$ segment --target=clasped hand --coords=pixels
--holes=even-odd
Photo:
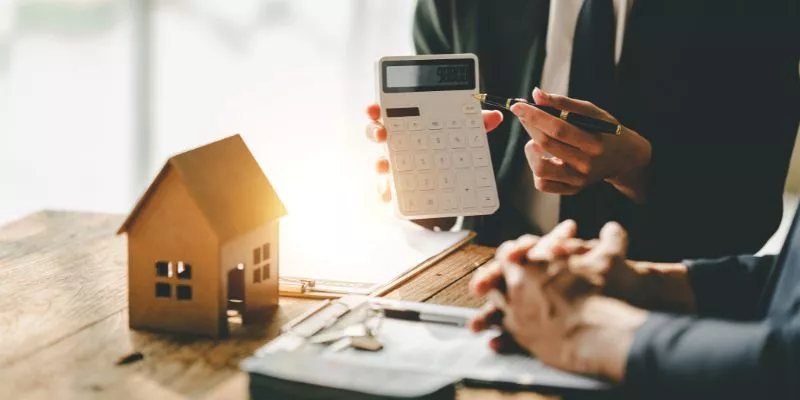
[[[496,291],[482,311],[471,323],[471,329],[478,332],[498,325],[504,332],[489,343],[498,352],[518,346],[546,363],[565,370],[602,377],[615,381],[623,380],[627,355],[633,340],[633,333],[645,320],[646,312],[617,299],[607,296],[608,292],[631,292],[626,286],[636,286],[635,273],[625,259],[627,240],[626,232],[616,223],[607,224],[602,231],[599,240],[586,242],[574,238],[576,227],[573,221],[564,221],[549,234],[541,238],[529,235],[505,243],[498,249],[494,262],[477,273],[471,283],[471,288],[476,295],[487,296],[492,290]]]

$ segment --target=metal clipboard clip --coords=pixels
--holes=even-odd
[[[290,332],[303,338],[309,338],[322,330],[333,326],[341,318],[353,310],[364,304],[368,301],[368,297],[350,297],[348,298],[341,298],[336,300],[326,299],[316,306],[290,321],[281,328],[281,333],[286,333]]]

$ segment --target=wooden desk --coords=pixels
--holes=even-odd
[[[238,370],[238,363],[277,334],[280,325],[317,303],[312,300],[282,298],[278,313],[268,326],[235,330],[231,338],[219,341],[129,330],[127,318],[127,277],[125,240],[113,234],[124,217],[108,214],[42,211],[0,228],[0,381],[0,398],[119,398],[164,399],[179,398],[248,399],[247,376]],[[468,245],[435,265],[388,295],[393,298],[476,307],[483,303],[468,293],[467,286],[473,271],[492,256],[494,249]],[[458,398],[542,398],[532,394],[503,395],[495,390],[462,390]],[[134,351],[144,353],[144,359],[128,365],[116,366],[117,359]]]

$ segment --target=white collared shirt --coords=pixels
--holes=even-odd
[[[547,92],[566,95],[568,90],[568,86],[574,34],[578,17],[583,0],[551,0],[550,7],[546,43],[546,51],[540,87]],[[520,196],[515,196],[514,203],[528,218],[530,223],[542,231],[536,233],[547,233],[559,222],[560,195],[541,192],[535,188],[532,173],[526,169],[520,183]],[[615,62],[619,62],[627,19],[634,0],[613,0],[616,19]]]

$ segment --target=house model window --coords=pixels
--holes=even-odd
[[[259,247],[253,249],[253,283],[261,283],[262,281],[266,281],[270,279],[270,244],[266,243]]]
[[[170,261],[156,261],[155,266],[156,278],[166,278],[167,281],[160,281],[155,283],[155,296],[158,298],[172,298],[172,286],[168,280],[176,276],[178,280],[190,280],[192,276],[191,268],[191,264],[180,261],[174,263]],[[177,300],[192,300],[192,287],[188,285],[184,284],[176,287]],[[174,265],[178,267],[173,269]]]
[[[177,291],[176,289],[177,299],[180,300],[191,300],[192,298],[192,287],[187,285],[177,285]]]
[[[171,285],[167,283],[159,282],[155,284],[155,296],[161,298],[170,298],[171,296]]]
[[[177,273],[178,279],[191,279],[192,275],[191,266],[190,264],[179,261],[177,265]]]

